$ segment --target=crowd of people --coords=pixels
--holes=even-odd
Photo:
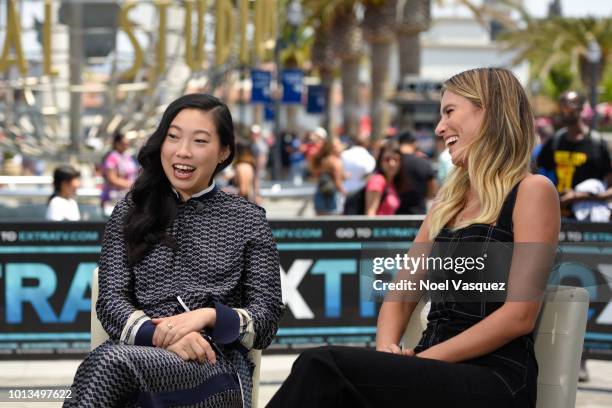
[[[425,214],[437,192],[454,167],[447,146],[440,142],[433,158],[423,152],[413,132],[405,130],[378,139],[364,133],[354,138],[338,137],[319,127],[302,134],[285,133],[281,135],[283,178],[297,186],[309,181],[316,188],[312,200],[316,215],[357,215],[380,216]],[[547,176],[558,188],[563,217],[582,221],[609,222],[612,210],[612,175],[608,145],[600,133],[590,127],[585,118],[585,98],[576,91],[567,91],[560,96],[558,114],[550,118],[537,118],[535,124],[538,142],[531,155],[531,172]],[[262,181],[271,178],[271,166],[274,143],[274,136],[255,123],[244,137],[237,137],[235,160],[217,176],[218,183],[224,190],[241,196],[254,203],[264,204],[259,190]],[[117,202],[125,196],[135,181],[139,168],[126,136],[117,131],[112,137],[111,146],[96,168],[104,180],[101,186],[100,209],[102,215],[108,218]],[[80,220],[75,187],[79,179],[78,171],[62,164],[54,172],[54,189],[48,203],[47,220]]]
[[[298,185],[309,179],[315,186],[313,202],[316,215],[424,215],[437,192],[454,167],[447,147],[442,142],[433,158],[423,152],[412,131],[403,131],[380,139],[364,134],[351,138],[331,136],[325,129],[319,128],[301,135],[285,134],[283,140],[283,163],[287,168],[288,179]],[[612,174],[610,170],[610,154],[607,144],[599,132],[590,129],[583,113],[588,110],[583,96],[573,90],[562,94],[559,100],[559,113],[551,119],[542,117],[536,120],[537,145],[533,151],[531,168],[534,173],[547,176],[558,188],[563,218],[599,222],[610,221]],[[240,188],[240,194],[246,197],[259,197],[258,190],[259,181],[269,176],[266,165],[269,161],[273,140],[265,136],[260,125],[253,125],[249,138],[253,160],[249,173],[254,180],[248,190]],[[236,187],[241,176],[239,171],[230,179]]]

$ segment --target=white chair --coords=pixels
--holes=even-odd
[[[576,399],[577,384],[580,358],[582,351],[587,319],[587,312],[589,301],[589,295],[587,290],[583,288],[564,286],[556,286],[548,288],[535,329],[535,352],[539,367],[537,397],[537,408],[574,408]],[[418,304],[407,326],[402,340],[405,346],[414,348],[426,327],[429,304],[422,300]]]
[[[91,322],[91,336],[90,347],[93,349],[101,344],[108,339],[108,336],[97,317],[96,310],[96,305],[98,297],[98,267],[93,272],[91,288],[91,298],[92,302],[90,318]],[[252,380],[253,385],[252,392],[252,407],[257,408],[258,402],[259,381],[261,361],[261,350],[252,349],[249,353],[249,357],[255,366],[253,373]]]

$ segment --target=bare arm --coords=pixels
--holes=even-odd
[[[381,203],[383,192],[367,190],[365,196],[365,201],[366,215],[371,216],[375,216],[379,207]]]
[[[496,311],[478,323],[454,337],[436,345],[418,354],[419,357],[430,358],[450,362],[460,362],[490,353],[514,339],[522,335],[530,333],[533,329],[539,313],[541,300],[507,301]],[[514,266],[522,260],[516,256],[516,243],[537,243],[551,247],[556,246],[560,227],[560,214],[558,196],[553,184],[542,176],[532,176],[522,182],[518,194],[513,217],[515,250],[513,254],[511,270],[509,278],[509,291],[517,280],[516,275],[526,271],[519,271]]]
[[[108,169],[106,173],[106,176],[107,180],[111,185],[113,187],[120,189],[128,189],[130,188],[132,183],[128,180],[120,177],[115,169]]]
[[[426,197],[428,199],[432,199],[436,194],[438,190],[439,186],[437,181],[434,177],[427,182],[427,186]]]
[[[251,196],[250,191],[253,187],[253,183],[254,173],[253,168],[248,164],[244,163],[240,163],[235,168],[236,172],[236,176],[237,186],[239,191],[239,195],[248,199]]]
[[[336,187],[342,194],[346,194],[343,184],[344,178],[344,173],[342,163],[340,159],[334,157],[331,163],[331,167],[333,171],[334,181]]]
[[[598,195],[598,199],[602,201],[608,201],[612,200],[612,172],[609,172],[606,176],[604,180],[605,182],[608,187],[608,189],[602,193]]]
[[[376,347],[377,351],[384,351],[399,352],[398,344],[405,330],[409,320],[417,304],[418,292],[410,296],[411,300],[401,301],[396,297],[403,296],[399,293],[392,293],[393,298],[388,296],[381,307],[378,317],[377,324]],[[413,242],[418,245],[412,245],[408,253],[409,257],[427,256],[429,252],[423,254],[423,249],[430,247],[430,241],[428,237],[429,231],[429,213],[421,225],[418,233]],[[399,271],[396,280],[405,277],[404,271]],[[413,276],[414,281],[422,278],[421,274],[417,273]]]

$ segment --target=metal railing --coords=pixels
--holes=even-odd
[[[42,197],[48,197],[52,192],[52,186],[53,180],[52,176],[0,176],[0,198],[5,197],[37,198]],[[273,199],[292,198],[307,198],[314,195],[316,187],[313,183],[307,183],[297,186],[290,182],[282,181],[262,181],[260,195],[265,198]],[[89,187],[77,189],[77,196],[79,200],[83,198],[99,198],[101,190],[95,187],[93,188]],[[101,185],[104,180],[100,177],[96,177],[89,184]]]

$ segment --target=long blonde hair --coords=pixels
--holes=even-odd
[[[491,224],[495,222],[507,195],[529,170],[531,153],[536,143],[533,114],[530,104],[521,85],[511,71],[499,68],[477,68],[459,73],[445,82],[443,92],[450,91],[467,99],[477,107],[484,109],[483,121],[474,141],[467,149],[467,166],[457,167],[450,174],[436,197],[430,218],[429,238],[433,239],[446,224],[456,216],[462,208],[471,186],[475,191],[481,206],[479,215],[475,219],[459,222],[454,228],[459,229],[473,223],[484,224]]]

